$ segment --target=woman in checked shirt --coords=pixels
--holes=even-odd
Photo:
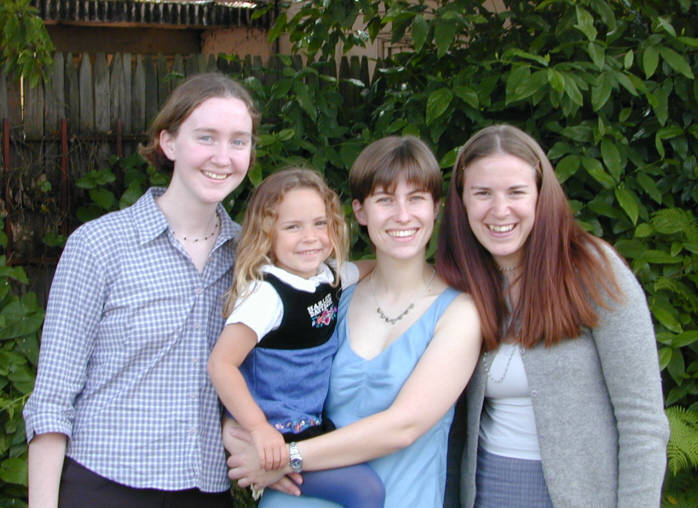
[[[229,285],[234,257],[232,242],[240,230],[219,203],[242,182],[254,157],[254,140],[259,116],[246,89],[221,74],[200,74],[183,83],[172,94],[151,127],[148,144],[140,151],[155,168],[173,170],[168,188],[150,188],[134,205],[82,225],[68,239],[53,281],[46,314],[35,389],[24,410],[29,449],[29,502],[31,507],[56,506],[144,507],[157,506],[231,506],[220,429],[220,409],[206,371],[207,357],[224,323],[218,311],[223,293]]]

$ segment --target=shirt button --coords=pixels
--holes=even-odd
[[[193,326],[195,330],[196,329],[199,329],[200,327],[200,323],[196,322],[195,322]]]
[[[530,393],[532,397],[535,397],[537,395],[537,391],[536,390],[532,390]]]
[[[196,393],[192,392],[190,395],[190,399],[196,399]]]
[[[196,427],[192,427],[189,429],[189,433],[192,435],[194,435],[195,434],[197,430]]]
[[[203,288],[199,287],[195,288],[195,292],[198,296],[199,295],[203,293]]]

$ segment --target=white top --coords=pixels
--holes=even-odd
[[[226,325],[241,323],[252,329],[257,335],[258,341],[271,331],[279,327],[283,318],[283,304],[279,295],[270,283],[262,280],[253,282],[250,288],[250,293],[243,298],[238,298],[233,311],[226,321]],[[333,272],[327,264],[323,263],[315,276],[304,278],[274,265],[265,265],[261,267],[262,273],[268,273],[277,277],[284,282],[299,290],[311,293],[322,283],[332,283],[334,279]],[[358,282],[359,278],[359,271],[357,265],[351,262],[344,262],[341,268],[340,275],[342,289]]]
[[[521,350],[518,344],[502,343],[494,355],[488,371],[484,405],[480,425],[479,445],[489,453],[518,459],[541,460],[537,431],[528,381],[521,357]]]

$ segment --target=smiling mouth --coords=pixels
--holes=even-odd
[[[388,231],[388,235],[392,237],[399,238],[406,238],[412,236],[417,233],[417,228],[411,228],[413,229],[399,230],[394,230]]]
[[[217,180],[225,180],[230,175],[227,173],[216,173],[208,171],[202,170],[202,173],[206,176],[212,179]]]
[[[308,250],[298,251],[297,254],[305,256],[306,255],[313,255],[318,253],[322,250],[320,249],[310,249]]]
[[[509,232],[510,231],[514,229],[515,225],[514,224],[510,224],[508,225],[487,225],[488,229],[489,229],[494,232],[501,233]]]

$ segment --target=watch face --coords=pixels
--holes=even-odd
[[[292,469],[296,472],[299,472],[302,467],[302,459],[296,458],[291,458],[290,461],[290,465]]]

